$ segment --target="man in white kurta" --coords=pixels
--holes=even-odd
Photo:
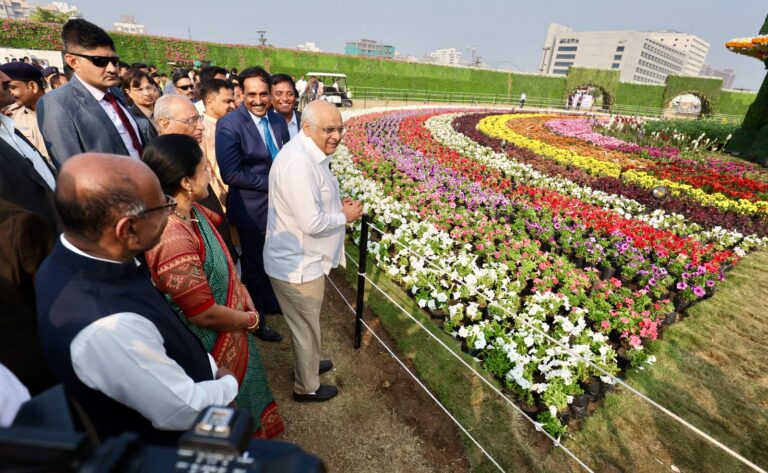
[[[344,130],[342,119],[335,106],[322,100],[308,104],[303,113],[300,133],[282,148],[272,165],[269,177],[269,204],[264,259],[265,268],[292,334],[294,358],[294,399],[299,402],[328,400],[338,393],[336,386],[320,383],[319,374],[333,366],[327,360],[320,362],[321,338],[319,320],[324,291],[324,278],[332,268],[344,263],[344,237],[346,224],[361,218],[362,204],[349,198],[341,200],[337,181],[330,169],[331,157],[341,140]]]

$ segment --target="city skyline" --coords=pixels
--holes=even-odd
[[[119,7],[95,0],[81,0],[74,2],[84,17],[108,29],[123,15],[132,15],[152,35],[235,44],[256,45],[258,40],[257,30],[265,30],[270,45],[294,50],[297,44],[312,42],[324,52],[343,53],[347,42],[367,38],[393,45],[400,55],[422,57],[434,50],[454,47],[469,58],[468,48],[477,47],[476,53],[488,67],[535,73],[539,68],[543,41],[548,22],[560,23],[581,31],[603,31],[624,30],[651,31],[672,30],[699,36],[712,45],[705,61],[717,69],[733,69],[737,77],[732,87],[757,90],[765,76],[765,69],[759,61],[731,53],[723,44],[736,37],[756,35],[766,12],[764,4],[755,0],[743,0],[737,9],[723,2],[682,0],[673,1],[650,0],[642,4],[601,0],[585,0],[578,5],[560,0],[541,5],[514,4],[495,0],[473,2],[471,10],[462,2],[447,0],[438,7],[399,0],[391,0],[384,9],[380,4],[361,4],[352,9],[340,2],[330,2],[322,10],[305,1],[293,2],[290,14],[275,4],[253,6],[241,0],[228,2],[228,11],[217,16],[212,10],[200,15],[200,8],[179,8],[191,4],[174,1],[158,3],[147,0],[135,0]]]

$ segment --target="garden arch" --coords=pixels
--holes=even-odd
[[[602,85],[591,83],[588,83],[579,85],[572,89],[567,90],[566,101],[570,101],[572,96],[574,100],[572,107],[576,107],[576,98],[580,92],[582,92],[586,89],[595,89],[600,91],[600,95],[590,94],[595,97],[595,102],[599,97],[600,101],[600,108],[605,109],[609,109],[614,102],[615,104],[615,97],[612,92]],[[598,106],[593,103],[592,106],[594,108]]]
[[[693,118],[710,115],[712,112],[712,104],[708,97],[701,92],[696,90],[685,90],[678,93],[674,97],[670,97],[666,99],[663,107],[665,116],[685,116]],[[684,106],[681,107],[681,102],[691,96],[698,99],[700,107],[695,113]]]
[[[620,74],[618,70],[608,69],[592,69],[577,67],[572,67],[568,70],[563,98],[567,101],[569,96],[575,91],[587,87],[593,87],[600,90],[603,97],[603,108],[608,108],[615,103],[619,84],[619,80]]]

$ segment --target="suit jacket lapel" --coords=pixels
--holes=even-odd
[[[31,160],[22,154],[12,146],[8,144],[5,140],[0,139],[0,153],[4,158],[8,160],[18,169],[27,175],[31,179],[38,184],[43,187],[50,190],[48,185],[39,173],[35,170]]]
[[[101,122],[106,124],[105,129],[118,147],[123,151],[125,155],[129,154],[125,144],[111,119],[104,110],[99,103],[93,96],[77,78],[75,75],[72,79],[74,89],[78,92],[78,98],[84,108],[88,110],[92,114]],[[98,130],[89,130],[98,133]]]
[[[40,156],[42,160],[51,172],[55,179],[58,173],[58,168],[52,166],[48,159],[46,159],[42,156],[34,145],[17,129],[15,129],[15,134],[31,147],[31,148],[36,150]]]

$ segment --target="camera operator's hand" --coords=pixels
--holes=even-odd
[[[342,202],[342,211],[346,218],[347,223],[350,223],[360,218],[363,212],[362,202],[358,201],[355,201],[349,198],[345,198]]]

